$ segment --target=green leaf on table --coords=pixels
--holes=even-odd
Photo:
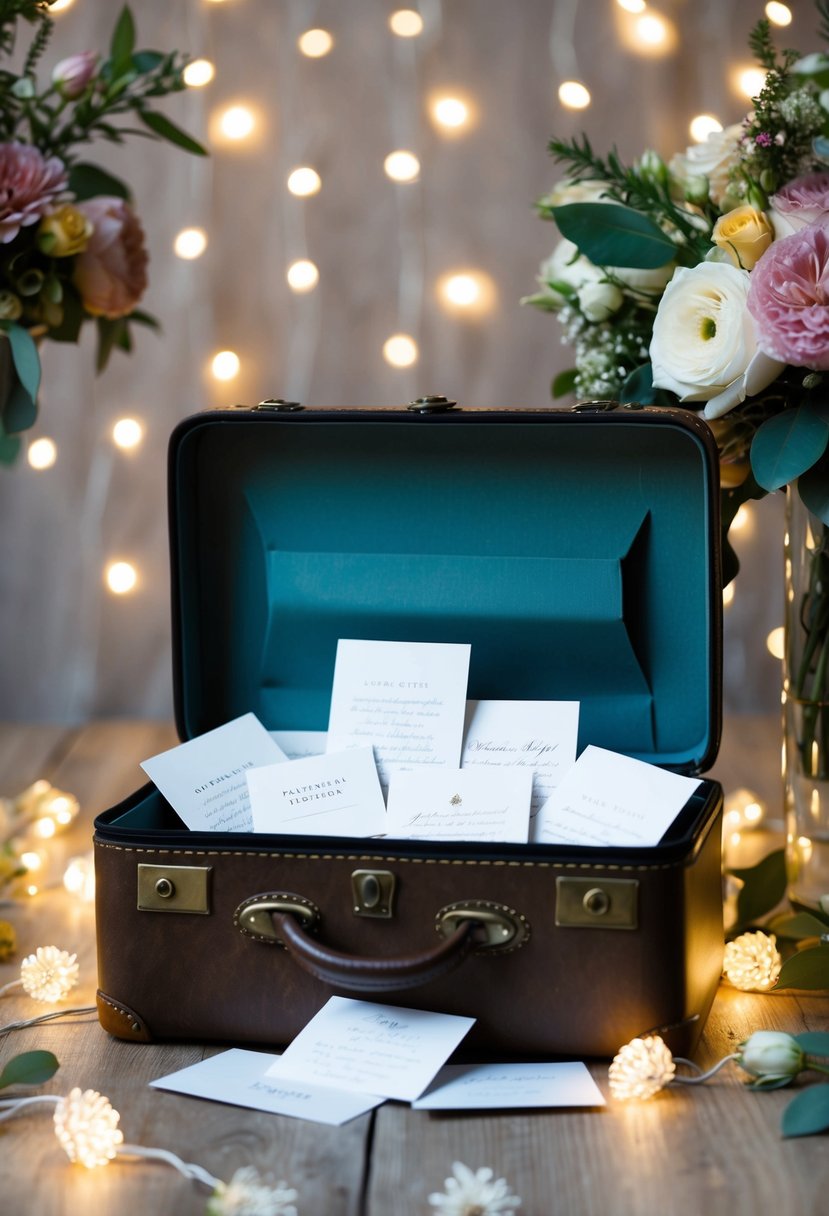
[[[207,155],[207,150],[194,139],[159,112],[142,109],[138,115],[148,128],[157,135],[185,150],[197,155]]]
[[[774,990],[790,988],[809,990],[822,990],[829,989],[829,945],[821,945],[816,947],[801,950],[785,961],[781,969],[780,976]]]
[[[827,1130],[829,1126],[829,1084],[817,1084],[804,1089],[791,1101],[784,1111],[781,1123],[781,1129],[784,1137],[792,1137],[812,1135]]]
[[[76,200],[81,201],[100,196],[114,196],[127,200],[131,199],[129,188],[121,180],[97,166],[89,163],[82,162],[71,166],[69,177],[69,189],[75,196]]]
[[[13,1085],[33,1085],[40,1084],[50,1079],[59,1068],[59,1061],[50,1051],[36,1050],[17,1055],[8,1061],[0,1076],[0,1089]]]
[[[736,911],[737,923],[735,928],[741,931],[743,927],[754,922],[760,917],[771,911],[785,895],[787,880],[784,849],[780,849],[769,854],[756,865],[748,868],[729,870],[731,874],[743,883],[737,897]]]
[[[573,203],[551,209],[556,223],[563,236],[573,242],[584,255],[596,265],[645,269],[658,268],[671,262],[676,254],[676,247],[669,237],[647,216],[631,208],[614,203]]]
[[[829,1032],[804,1032],[793,1036],[805,1054],[815,1057],[829,1057]]]
[[[551,394],[554,399],[567,395],[573,392],[575,388],[575,381],[578,374],[577,369],[573,368],[562,372],[557,375],[552,382],[551,389]]]
[[[829,444],[829,424],[813,409],[804,404],[796,407],[788,408],[766,420],[758,429],[753,439],[750,454],[752,472],[758,483],[768,491],[776,490],[799,477],[820,460]]]
[[[129,8],[126,4],[122,9],[113,32],[110,48],[111,71],[112,78],[117,78],[130,69],[132,57],[135,45],[135,30],[134,19]]]
[[[829,930],[829,925],[809,913],[802,912],[794,914],[784,913],[768,922],[768,929],[778,937],[797,940],[820,936]]]

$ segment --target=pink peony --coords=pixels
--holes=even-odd
[[[92,314],[115,318],[129,314],[139,301],[147,285],[147,256],[142,226],[131,207],[119,197],[102,196],[79,203],[78,207],[93,224],[93,233],[85,250],[78,255],[73,276],[84,306]]]
[[[829,173],[817,173],[794,179],[770,198],[771,216],[777,240],[790,234],[814,222],[829,211]]]
[[[38,222],[66,188],[68,179],[64,164],[55,156],[46,160],[38,149],[30,145],[13,142],[0,144],[0,243],[9,243],[17,236],[21,228]]]
[[[758,345],[768,355],[791,365],[829,371],[829,215],[819,221],[773,243],[760,259],[752,271],[746,306],[756,322]]]
[[[84,51],[70,56],[60,61],[54,68],[52,72],[52,81],[62,95],[69,99],[76,99],[82,94],[92,79],[95,73],[98,57],[94,52]]]

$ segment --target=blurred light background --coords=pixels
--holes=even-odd
[[[140,47],[186,50],[193,59],[187,92],[163,103],[164,112],[210,147],[211,158],[199,161],[165,144],[136,140],[90,153],[131,184],[150,250],[150,288],[142,304],[162,321],[161,336],[139,329],[132,356],[115,354],[107,371],[96,379],[92,333],[77,347],[44,345],[41,414],[18,466],[0,472],[0,717],[73,722],[100,715],[170,716],[171,694],[165,484],[166,441],[176,421],[199,409],[278,396],[315,405],[382,406],[437,392],[469,406],[545,406],[554,374],[572,364],[553,318],[518,306],[556,240],[553,228],[534,217],[533,202],[559,178],[546,150],[548,138],[585,132],[602,153],[615,144],[628,161],[650,146],[668,158],[706,130],[741,119],[748,105],[739,74],[751,66],[746,35],[765,8],[758,0],[424,0],[404,8],[384,0],[144,0],[133,5]],[[735,543],[744,566],[726,612],[726,710],[773,710],[779,701],[779,664],[766,649],[766,637],[782,618],[782,501],[777,497],[752,505]],[[45,67],[80,49],[103,50],[120,6],[108,0],[63,0]],[[813,5],[800,3],[779,42],[814,49]],[[773,5],[782,24],[796,6]]]

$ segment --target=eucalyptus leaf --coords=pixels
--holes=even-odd
[[[37,407],[35,402],[18,380],[16,380],[6,400],[3,411],[4,429],[11,434],[17,434],[33,426],[37,416]]]
[[[567,395],[573,392],[575,388],[575,381],[578,374],[577,369],[573,368],[562,372],[557,375],[552,382],[551,389],[551,394],[554,399]]]
[[[119,179],[96,165],[80,162],[71,167],[69,177],[69,189],[78,201],[100,196],[115,196],[128,201],[131,198],[129,188]]]
[[[163,63],[166,57],[160,52],[149,50],[145,50],[134,53],[132,57],[132,66],[134,70],[140,74],[145,74],[152,71]]]
[[[129,69],[135,45],[135,30],[134,19],[129,8],[126,4],[121,11],[113,33],[110,47],[111,67],[112,78],[117,78]]]
[[[634,370],[627,377],[619,393],[619,399],[622,404],[634,403],[653,404],[658,390],[654,390],[653,383],[653,370],[651,362],[647,362]]]
[[[784,962],[775,990],[790,988],[809,990],[820,990],[829,989],[829,945],[822,945],[802,950],[795,954]]]
[[[36,399],[40,385],[41,367],[36,345],[29,331],[23,327],[12,323],[6,330],[10,343],[13,362],[19,380],[32,400]]]
[[[19,437],[4,434],[0,434],[0,464],[9,466],[15,463],[17,459],[22,445]]]
[[[140,110],[138,116],[152,132],[187,151],[197,155],[207,155],[207,150],[193,138],[173,123],[164,115],[156,111]]]
[[[8,1061],[0,1076],[0,1089],[13,1085],[33,1085],[40,1084],[50,1079],[59,1068],[59,1061],[50,1051],[36,1050],[17,1055]]]
[[[642,213],[616,203],[575,203],[552,208],[554,219],[563,236],[572,241],[585,256],[596,265],[646,269],[658,268],[672,262],[676,253],[676,246],[655,223]]]
[[[808,1087],[798,1094],[787,1106],[782,1116],[781,1129],[784,1137],[807,1136],[827,1130],[829,1126],[829,1084],[819,1084]]]
[[[737,927],[741,928],[752,923],[773,909],[785,895],[787,880],[784,849],[780,849],[769,854],[756,865],[752,867],[728,871],[744,884],[737,895],[736,913],[737,917]]]
[[[810,512],[829,525],[829,461],[825,456],[797,479],[797,491],[802,501]]]
[[[829,926],[808,913],[799,913],[794,915],[784,914],[773,919],[768,926],[769,930],[779,937],[797,940],[814,937],[819,937],[829,930]]]
[[[829,1056],[829,1032],[805,1032],[793,1036],[805,1054],[811,1056],[824,1058]]]
[[[812,148],[814,154],[816,158],[824,162],[829,162],[829,140],[824,136],[819,136],[813,139]]]
[[[820,460],[829,444],[829,425],[806,404],[786,409],[763,422],[755,434],[750,450],[751,468],[758,483],[768,491],[776,490],[799,477]]]

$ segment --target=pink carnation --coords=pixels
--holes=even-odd
[[[30,145],[13,142],[0,144],[0,243],[9,243],[16,237],[22,227],[37,223],[67,186],[68,179],[64,164],[56,157],[45,159],[38,149]]]
[[[790,234],[814,222],[829,211],[829,173],[816,173],[794,179],[770,198],[770,215],[777,240]]]
[[[148,256],[144,244],[144,233],[139,220],[129,205],[118,197],[102,196],[79,203],[79,208],[93,224],[94,230],[87,246],[77,257],[74,274],[74,280],[87,312],[114,318],[126,315],[134,309],[146,288]]]
[[[820,370],[829,370],[829,215],[819,221],[773,243],[759,260],[752,271],[746,306],[755,320],[759,347],[768,355],[785,363]]]

